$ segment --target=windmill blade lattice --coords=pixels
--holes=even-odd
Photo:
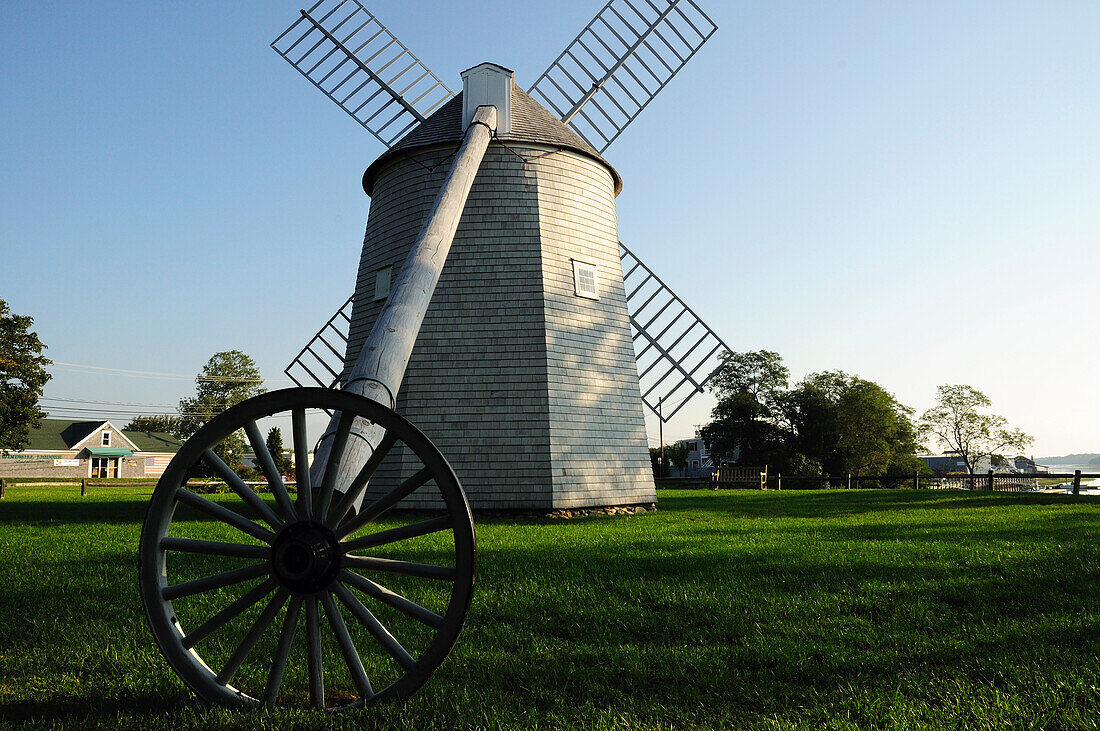
[[[602,153],[622,132],[717,30],[717,25],[691,0],[611,0],[527,91],[557,113],[566,124]]]
[[[356,0],[319,0],[271,44],[272,48],[386,146],[390,146],[455,94],[379,21]]]
[[[303,348],[283,372],[299,387],[313,385],[329,388],[336,388],[343,368],[352,310],[353,297],[349,297],[345,302]]]
[[[652,412],[667,423],[694,395],[702,392],[720,364],[720,357],[723,350],[732,352],[728,345],[710,328],[655,274],[620,242],[620,249],[628,308],[639,373],[643,401]]]

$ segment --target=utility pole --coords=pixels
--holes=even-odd
[[[663,397],[659,397],[658,404],[659,430],[660,455],[659,460],[659,474],[663,477],[664,467],[664,452],[663,429]]]

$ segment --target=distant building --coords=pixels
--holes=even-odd
[[[955,473],[968,473],[966,462],[958,453],[952,452],[947,453],[936,455],[917,455],[934,474],[943,475]]]
[[[688,450],[687,460],[683,469],[679,469],[674,465],[670,465],[669,470],[670,477],[709,477],[713,471],[713,463],[704,441],[697,433],[694,438],[677,440],[674,444],[686,446]]]
[[[42,419],[38,428],[31,430],[27,447],[21,451],[0,455],[0,477],[137,478],[159,477],[182,445],[176,437],[163,433],[121,430],[108,420],[76,421],[57,419]]]
[[[1013,460],[993,466],[992,462],[988,456],[982,456],[977,458],[973,473],[978,474],[984,474],[991,469],[998,473],[1018,473],[1029,474],[1039,472],[1045,472],[1046,468],[1025,457],[1017,457]],[[968,471],[965,460],[956,452],[951,451],[938,455],[917,455],[934,473],[941,475],[967,473]]]
[[[1013,463],[1016,472],[1026,474],[1047,472],[1048,468],[1042,465],[1037,464],[1034,460],[1023,456],[1014,458]]]

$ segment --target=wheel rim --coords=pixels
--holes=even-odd
[[[238,404],[211,420],[181,448],[156,485],[143,527],[140,548],[140,588],[147,619],[160,650],[181,679],[204,700],[227,705],[290,702],[326,708],[403,699],[420,687],[445,660],[460,633],[469,605],[474,581],[475,539],[471,511],[454,472],[435,446],[409,422],[382,405],[350,393],[312,388],[274,391]],[[295,500],[276,473],[256,422],[267,417],[290,418],[297,463],[302,465],[309,445],[306,412],[317,409],[332,410],[383,429],[385,436],[359,478],[374,477],[361,511],[343,517],[350,501],[315,494],[304,474]],[[269,484],[273,500],[265,500],[235,475],[216,454],[217,447],[243,429]],[[392,506],[415,492],[434,496],[443,508],[437,516],[415,515],[397,521]],[[184,486],[196,465],[206,465],[232,490],[224,495],[200,495]],[[382,456],[397,455],[400,449],[402,470],[389,469],[389,483],[383,484]],[[348,439],[348,430],[337,429],[335,439]]]

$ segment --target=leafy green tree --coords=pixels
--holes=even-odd
[[[783,402],[788,384],[789,372],[778,353],[762,350],[740,353],[723,352],[721,363],[709,386],[719,400],[712,412],[713,421],[700,430],[716,465],[735,461],[741,464],[761,465],[772,463],[778,455],[786,451],[789,434],[783,423]]]
[[[216,415],[236,404],[264,392],[262,378],[254,361],[251,357],[237,350],[214,353],[196,377],[196,397],[180,399],[180,437],[187,439]],[[246,451],[246,439],[239,430],[225,439],[212,450],[232,468],[238,467]]]
[[[839,429],[838,451],[848,473],[859,476],[864,474],[881,475],[915,468],[916,432],[911,420],[912,410],[904,406],[878,384],[853,377],[837,401],[837,418]]]
[[[651,467],[654,477],[659,479],[667,475],[667,470],[663,468],[668,465],[662,465],[661,460],[661,451],[660,447],[649,447],[649,452],[651,460]]]
[[[713,421],[700,429],[716,464],[734,461],[742,465],[768,465],[773,472],[805,476],[857,474],[883,475],[916,469],[916,439],[910,411],[879,385],[839,371],[827,371],[809,375],[791,389],[787,387],[788,372],[777,353],[760,351],[754,353],[726,354],[715,378],[719,400],[712,412]]]
[[[650,447],[651,467],[656,478],[668,478],[670,473],[669,466],[675,466],[682,471],[686,467],[689,451],[685,445],[678,444],[664,445],[663,452],[664,463],[661,462],[662,447]]]
[[[837,370],[808,375],[783,398],[785,419],[791,433],[791,451],[803,459],[792,458],[792,463],[786,468],[790,474],[816,475],[820,474],[839,475],[845,473],[845,465],[839,449],[841,434],[838,405],[841,397],[853,378]],[[807,466],[817,466],[817,472]],[[807,472],[801,471],[801,467],[807,467]]]
[[[30,328],[33,324],[33,318],[12,313],[7,303],[0,298],[0,453],[24,448],[28,442],[30,430],[36,427],[47,414],[37,405],[46,384],[52,376],[45,369],[53,362],[40,354],[46,347]]]
[[[737,392],[720,399],[712,411],[713,421],[700,428],[700,434],[707,445],[715,465],[734,462],[744,465],[775,465],[782,455],[787,453],[790,443],[790,433],[776,422],[769,409],[757,401],[750,392]]]
[[[780,399],[788,385],[789,371],[782,363],[782,358],[777,352],[761,350],[741,353],[723,352],[720,357],[721,363],[711,382],[710,387],[720,399],[740,393],[749,394],[757,404],[761,406],[765,415],[769,415],[778,408]]]
[[[281,475],[289,475],[292,469],[292,463],[288,456],[284,455],[284,450],[282,437],[280,427],[272,427],[268,432],[265,442],[268,450],[271,455],[277,471]]]
[[[925,438],[930,438],[941,447],[956,453],[965,461],[969,473],[973,474],[978,462],[984,457],[994,460],[1006,458],[1006,453],[1021,453],[1033,442],[1033,438],[1021,430],[1009,427],[1005,417],[985,412],[991,407],[991,400],[983,393],[968,385],[942,385],[937,388],[936,404],[921,416],[918,433]]]
[[[664,451],[666,461],[671,465],[682,471],[686,468],[689,452],[687,446],[683,444],[671,444],[665,446]]]
[[[181,417],[165,415],[153,415],[151,416],[137,416],[132,418],[123,429],[146,432],[158,432],[170,434],[177,437],[181,437]]]

